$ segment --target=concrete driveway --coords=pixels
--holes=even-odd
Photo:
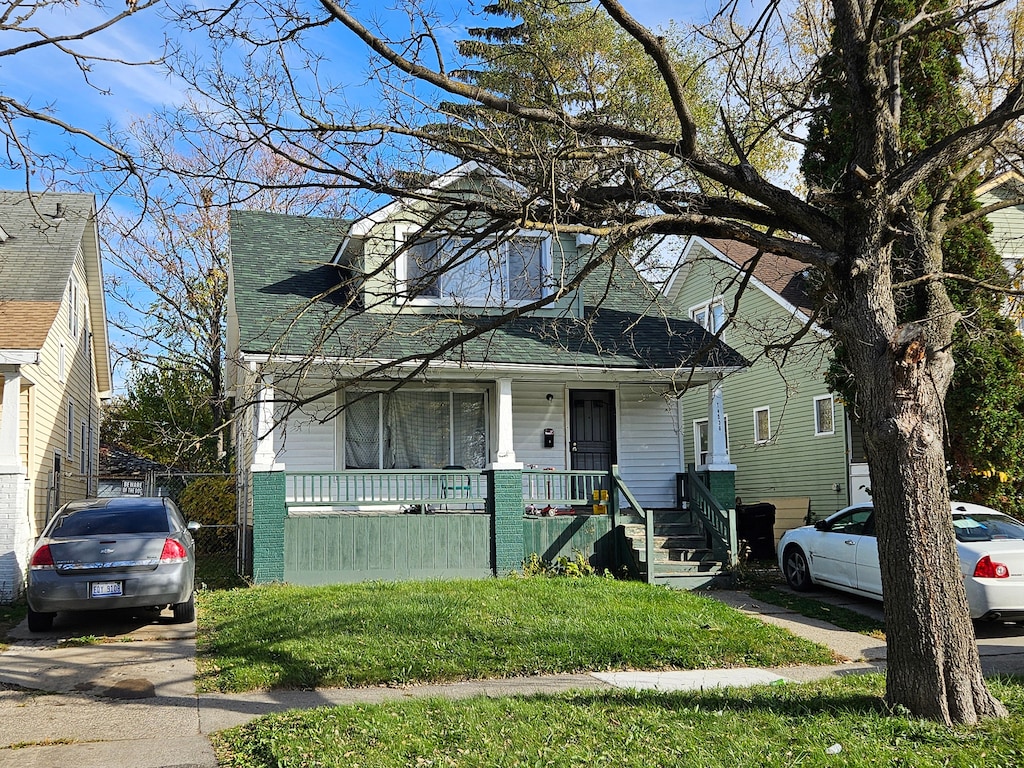
[[[165,768],[170,766],[211,768],[217,764],[207,738],[201,732],[195,685],[195,624],[173,624],[169,612],[135,619],[123,614],[107,616],[59,614],[50,633],[29,633],[24,622],[8,636],[9,647],[0,657],[0,766],[26,768],[63,765],[78,768]]]

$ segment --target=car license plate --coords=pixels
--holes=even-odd
[[[110,597],[118,597],[123,595],[123,583],[119,581],[113,582],[95,582],[91,583],[91,597],[95,598]]]

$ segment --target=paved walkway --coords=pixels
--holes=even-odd
[[[167,617],[156,623],[104,627],[110,642],[80,645],[58,642],[58,638],[89,636],[96,626],[55,625],[54,632],[33,636],[23,625],[12,632],[10,648],[0,656],[0,767],[37,768],[213,768],[217,765],[206,735],[267,713],[289,709],[434,696],[458,698],[560,692],[571,690],[625,687],[688,690],[788,681],[805,681],[884,668],[885,643],[771,606],[757,603],[744,593],[717,591],[713,596],[743,611],[829,647],[848,661],[829,667],[804,666],[775,669],[739,669],[674,672],[628,672],[549,676],[408,687],[261,692],[246,694],[195,694],[195,625],[172,625]],[[1010,666],[1024,672],[1024,651],[1022,647]]]

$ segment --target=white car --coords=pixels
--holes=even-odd
[[[781,538],[778,548],[779,565],[790,587],[798,591],[808,590],[814,585],[821,585],[881,600],[882,590],[874,523],[873,507],[870,503],[850,506],[813,525],[787,531]],[[1004,514],[978,504],[951,502],[953,526],[972,619],[981,620],[1024,621],[1024,524]]]

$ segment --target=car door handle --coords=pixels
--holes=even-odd
[[[848,539],[843,542],[847,545],[848,545],[852,546],[856,544],[856,542],[857,541]]]

